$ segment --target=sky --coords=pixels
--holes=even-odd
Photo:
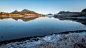
[[[22,11],[23,9],[27,9],[33,11],[34,11],[41,14],[46,14],[53,13],[51,14],[57,13],[61,11],[68,11],[75,12],[79,12],[84,9],[86,8],[86,0],[0,0],[0,12],[11,12],[15,10]]]

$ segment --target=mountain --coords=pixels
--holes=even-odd
[[[16,10],[12,12],[12,14],[16,14],[20,13]]]
[[[18,17],[21,16],[19,17],[26,16],[35,17],[39,17],[43,16],[43,17],[48,15],[43,15],[36,13],[36,12],[25,9],[21,11],[18,11],[16,10],[10,13],[6,13],[2,12],[1,11],[0,16],[9,16]]]
[[[48,15],[54,15],[50,13],[49,13]]]
[[[19,12],[16,10],[11,13],[12,14],[19,14],[23,15],[28,14],[39,14],[37,13],[36,12],[25,9]]]

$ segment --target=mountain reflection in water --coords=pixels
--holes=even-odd
[[[15,19],[17,21],[19,19],[21,19],[26,22],[27,21],[33,20],[39,17],[32,17],[28,16],[22,17],[16,17],[4,16],[5,17],[0,17],[0,19],[4,19],[9,18]]]
[[[17,21],[19,19],[21,19],[26,22],[27,21],[33,20],[39,17],[32,17],[28,16],[22,17],[16,17],[4,16],[5,17],[0,17],[0,19],[4,19],[9,18],[15,19]],[[69,20],[79,22],[85,25],[86,25],[86,19],[74,18],[73,17],[67,18],[59,18],[54,16],[54,18],[58,18],[60,20]],[[49,18],[50,18],[50,17],[49,16]]]
[[[86,17],[63,17],[65,18],[61,17],[55,17],[54,15],[54,18],[58,18],[60,20],[69,20],[79,22],[85,25],[86,25]]]
[[[3,16],[5,17],[0,17],[0,38],[1,36],[0,41],[15,39],[28,37],[39,36],[43,36],[48,35],[53,33],[57,33],[69,31],[82,30],[86,30],[86,26],[80,23],[76,22],[74,22],[66,20],[62,21],[64,20],[59,20],[59,18],[50,17],[52,18],[46,17],[27,17],[29,16],[25,17],[13,17],[5,16],[7,17]],[[14,21],[14,19],[17,20],[19,21]],[[10,18],[12,19],[9,19]]]

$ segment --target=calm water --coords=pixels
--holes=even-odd
[[[0,19],[0,36],[0,41],[14,39],[25,37],[38,36],[48,35],[49,34],[62,32],[69,31],[81,30],[85,30],[86,28],[86,26],[78,22],[66,20],[60,20],[57,18],[50,17],[52,18],[46,17],[41,17],[33,19],[29,20],[25,19],[20,18],[22,19],[18,19],[14,20],[15,19],[11,18]],[[3,35],[3,38],[1,38],[2,37]]]

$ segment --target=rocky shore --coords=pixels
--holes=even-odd
[[[32,39],[19,42],[13,42],[6,44],[4,44],[0,45],[0,48],[86,48],[86,31],[81,31],[79,32],[78,30],[77,34],[75,30],[75,32],[71,31],[73,32],[69,32],[65,34],[63,33],[59,34],[55,34],[49,35],[42,37],[32,38]],[[35,40],[34,41],[34,39],[35,39]]]

